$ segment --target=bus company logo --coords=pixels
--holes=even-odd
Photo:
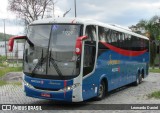
[[[110,60],[106,63],[109,65],[113,65],[120,64],[120,60]]]
[[[31,82],[40,84],[44,84],[44,81],[42,80],[38,81],[40,80],[31,80]]]
[[[50,81],[49,84],[54,85],[61,85],[61,84],[56,82]]]
[[[113,65],[120,64],[122,62],[119,60],[112,60],[112,55],[109,55],[109,61],[106,63],[109,65]]]
[[[112,72],[120,72],[120,67],[116,68],[112,68]]]

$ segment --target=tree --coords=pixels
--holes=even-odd
[[[53,0],[8,0],[9,5],[8,8],[10,11],[15,13],[21,18],[25,19],[27,23],[31,23],[31,22],[40,18],[42,18],[40,19],[44,18],[44,15],[48,7],[49,6],[53,4],[52,1]]]
[[[139,21],[138,26],[140,27],[144,27],[146,31],[150,34],[150,38],[149,36],[150,40],[150,64],[154,69],[155,61],[154,63],[155,60],[157,51],[156,50],[156,45],[155,41],[157,37],[157,33],[159,33],[159,31],[155,25],[155,21],[157,20],[158,16],[154,16],[149,20],[145,20],[143,19]]]

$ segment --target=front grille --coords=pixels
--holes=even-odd
[[[35,89],[43,90],[50,91],[59,91],[61,89],[56,89],[48,88],[44,88],[36,87],[34,86]]]
[[[47,75],[37,74],[24,72],[25,75],[30,77],[37,78],[45,79],[54,80],[69,80],[74,78],[78,76],[79,75],[65,76],[61,76],[63,77],[56,75]]]

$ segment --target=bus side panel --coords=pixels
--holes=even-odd
[[[100,70],[96,69],[96,71],[92,74],[88,76],[83,79],[82,90],[83,88],[82,97],[83,95],[83,100],[86,100],[91,98],[97,96],[97,93],[101,77],[102,76],[107,80],[106,75],[102,75],[99,73],[101,73]]]
[[[149,53],[147,52],[139,56],[135,56],[133,57],[129,56],[125,56],[117,53],[111,50],[106,50],[98,56],[95,72],[94,73],[90,75],[85,75],[88,77],[84,77],[83,82],[83,99],[85,100],[89,98],[93,97],[97,95],[97,91],[100,83],[101,77],[102,75],[108,82],[108,91],[110,91],[117,88],[131,83],[135,81],[137,76],[138,68],[141,72],[141,68],[142,69],[146,70],[147,64],[149,61]],[[146,71],[145,73],[145,78],[146,76]]]

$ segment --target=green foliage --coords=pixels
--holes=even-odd
[[[152,92],[152,93],[148,95],[148,98],[153,98],[160,99],[160,91],[154,91],[156,92]]]
[[[145,19],[140,20],[138,24],[136,24],[140,27],[146,28],[145,29],[150,35],[149,39],[150,37],[150,66],[153,66],[154,69],[154,63],[156,56],[156,45],[154,41],[157,40],[158,40],[158,36],[160,35],[160,31],[159,26],[158,27],[156,23],[155,25],[155,21],[160,17],[156,16],[154,16],[149,20],[143,20]]]
[[[19,82],[7,83],[6,81],[2,81],[1,78],[1,77],[10,72],[21,72],[22,71],[22,67],[8,67],[3,65],[5,64],[1,63],[0,63],[0,86],[6,85],[7,84],[20,85],[22,84]],[[0,55],[0,60],[1,62],[4,61],[5,61],[5,57],[1,56]]]
[[[22,86],[22,82],[12,82],[11,84],[15,85]]]
[[[160,69],[149,69],[150,72],[156,73],[160,73]]]
[[[0,80],[0,86],[9,85],[23,86],[22,85],[22,83],[20,82],[8,82]]]
[[[3,63],[1,62],[6,60],[6,57],[5,56],[1,56],[0,54],[0,63]]]
[[[6,61],[6,57],[5,56],[1,56],[0,54],[0,67],[4,67],[4,61]]]
[[[0,41],[5,41],[4,34],[5,33],[0,33]],[[5,35],[6,37],[7,42],[9,38],[13,36],[14,35],[8,34]]]
[[[158,35],[157,40],[159,40],[160,42],[160,33],[159,36]]]
[[[5,81],[1,81],[0,79],[0,86],[6,85],[8,83]]]
[[[156,51],[157,53],[156,48],[156,44],[152,43],[150,43],[150,66],[154,66],[155,65],[155,61],[154,63],[156,56]]]

